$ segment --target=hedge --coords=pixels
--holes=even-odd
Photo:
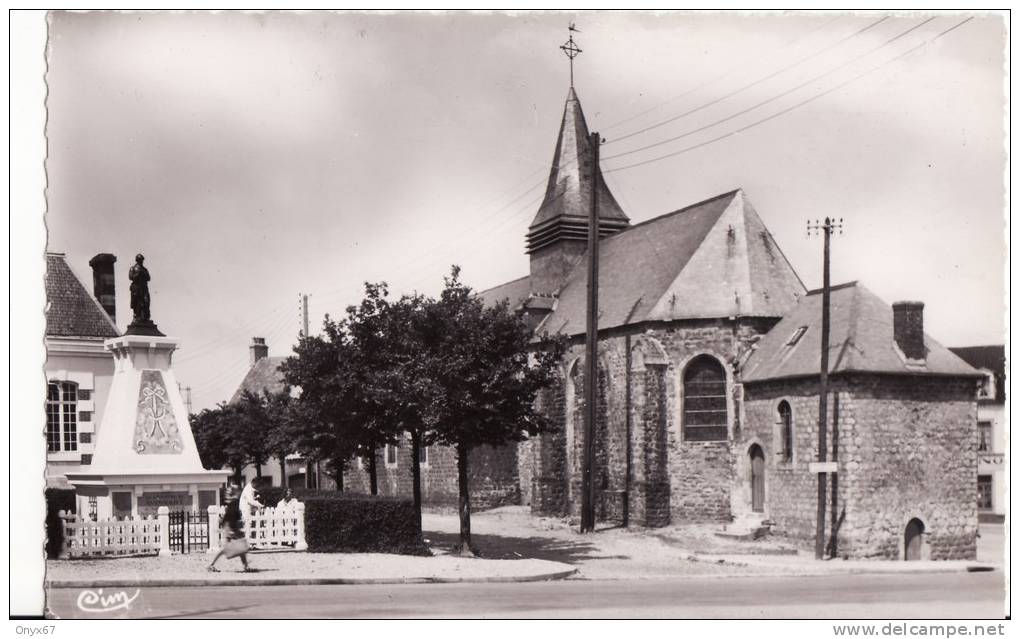
[[[76,512],[76,492],[72,489],[47,488],[45,492],[46,508],[47,508],[45,524],[46,532],[46,553],[48,558],[57,558],[63,545],[63,524],[57,513],[62,510]]]
[[[424,555],[431,554],[421,537],[417,522],[417,515],[412,501],[404,498],[383,497],[331,490],[311,489],[292,489],[294,497],[305,504],[305,536],[309,551],[337,553],[374,552],[395,554]],[[261,502],[267,506],[275,506],[282,498],[287,488],[267,487],[258,491]]]
[[[416,512],[412,501],[404,499],[358,497],[350,499],[324,498],[310,498],[305,501],[305,538],[310,552],[328,552],[347,553],[373,552],[412,555],[431,555],[430,551],[423,541],[417,522]]]

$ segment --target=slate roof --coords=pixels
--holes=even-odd
[[[923,366],[910,365],[898,350],[893,335],[893,308],[859,283],[853,282],[831,288],[830,309],[829,373],[852,372],[975,377],[980,375],[972,367],[928,335],[924,336],[927,353]],[[812,291],[761,339],[744,364],[742,376],[745,383],[775,379],[818,375],[821,361],[821,291]],[[791,340],[802,326],[807,330],[795,341]]]
[[[584,239],[587,228],[591,194],[591,175],[589,169],[577,160],[590,156],[589,132],[578,97],[571,86],[567,97],[544,199],[529,228],[528,235],[529,251],[549,244],[562,237],[568,237]],[[601,177],[601,169],[598,184],[599,233],[608,234],[629,224],[628,218]]]
[[[804,293],[803,285],[742,191],[735,190],[634,226],[600,240],[599,289],[599,329],[615,328],[644,321],[732,317],[781,317]],[[551,313],[537,330],[577,336],[585,331],[587,265],[583,258],[568,276]],[[527,293],[526,277],[483,292],[480,296],[487,301],[509,297],[513,308],[519,306]]]
[[[73,272],[62,253],[46,253],[47,267],[45,282],[47,302],[46,315],[46,335],[56,337],[68,337],[92,339],[104,339],[120,336],[116,326],[102,307]]]
[[[243,393],[247,390],[259,395],[265,390],[275,393],[285,389],[283,377],[278,368],[288,357],[282,356],[269,356],[257,360],[247,373],[228,403],[235,403],[240,400]]]
[[[478,293],[478,295],[487,306],[491,306],[505,299],[509,300],[510,309],[513,310],[520,308],[523,303],[528,299],[530,292],[530,276],[526,276],[521,278],[514,280]]]
[[[995,403],[1005,403],[1005,382],[1006,374],[1005,370],[1006,360],[1004,345],[997,345],[962,347],[952,347],[948,349],[976,369],[985,369],[993,373],[995,380]]]

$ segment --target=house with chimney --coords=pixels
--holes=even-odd
[[[47,454],[46,483],[48,487],[70,488],[65,477],[66,472],[81,472],[90,465],[99,433],[98,429],[114,373],[114,355],[104,349],[104,340],[119,336],[115,321],[114,255],[100,254],[91,259],[93,294],[69,265],[65,253],[47,252],[45,331],[44,341],[47,354],[45,369],[47,389],[45,403],[45,428],[40,434],[45,437]]]

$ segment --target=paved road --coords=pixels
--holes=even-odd
[[[60,617],[290,618],[421,618],[425,617],[488,618],[530,617],[607,618],[999,618],[1003,617],[1003,572],[978,573],[778,577],[698,578],[639,581],[597,581],[575,580],[518,584],[437,584],[382,586],[143,588],[128,609],[102,614],[81,612],[76,605],[81,593],[80,589],[57,589],[48,593],[51,612]],[[106,587],[101,596],[110,597],[119,590]],[[127,589],[127,595],[135,595],[135,589]]]

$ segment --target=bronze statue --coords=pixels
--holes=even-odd
[[[144,258],[143,254],[138,254],[135,259],[136,263],[129,269],[128,276],[131,282],[130,287],[131,300],[130,304],[134,314],[132,323],[146,323],[150,321],[150,297],[148,287],[150,276],[148,271],[143,264]]]

